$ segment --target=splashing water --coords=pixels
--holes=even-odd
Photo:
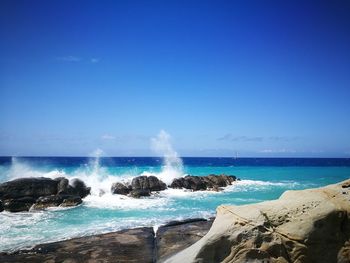
[[[151,146],[152,150],[163,157],[164,166],[162,167],[162,171],[156,176],[168,185],[172,182],[175,178],[183,176],[183,164],[181,159],[173,148],[171,142],[171,137],[165,130],[161,130],[157,136],[157,137],[151,139]]]

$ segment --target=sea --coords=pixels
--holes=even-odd
[[[71,208],[53,208],[43,211],[12,213],[4,211],[0,213],[0,251],[14,251],[20,249],[27,249],[39,244],[136,227],[149,226],[156,228],[169,221],[191,218],[209,218],[215,216],[216,209],[220,204],[233,205],[242,205],[260,202],[279,198],[284,191],[320,187],[350,178],[350,159],[324,158],[206,158],[190,157],[180,158],[176,156],[166,155],[162,157],[103,157],[99,156],[91,157],[0,157],[0,183],[22,177],[45,177],[54,178],[58,177],[79,178],[92,188],[92,193],[84,199],[81,205]],[[241,179],[220,192],[199,191],[195,192],[179,189],[168,189],[144,198],[136,199],[120,195],[112,195],[110,189],[113,182],[126,182],[139,175],[155,175],[169,184],[173,179],[188,174],[198,176],[213,174],[223,174],[234,175]]]

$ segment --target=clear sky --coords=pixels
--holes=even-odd
[[[146,156],[155,154],[150,150],[150,138],[156,136],[162,128],[172,136],[174,148],[183,156],[234,156],[237,150],[239,156],[293,156],[350,157],[350,1],[257,1],[132,1],[40,1],[0,0],[0,155],[60,155],[85,156],[99,148],[110,156]]]

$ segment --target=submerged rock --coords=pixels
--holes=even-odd
[[[296,262],[307,262],[328,263],[333,262],[350,263],[350,207],[349,192],[350,180],[344,182],[322,188],[297,191],[287,191],[277,200],[248,205],[236,206],[219,206],[217,210],[217,216],[209,232],[201,239],[190,247],[164,261],[168,263],[189,262],[225,262],[229,263],[244,262],[267,262],[271,263]]]
[[[232,184],[233,182],[237,180],[235,176],[221,174],[223,175],[216,175],[210,174],[212,175],[204,176],[193,176],[189,175],[184,177],[174,179],[170,186],[168,187],[172,188],[176,188],[180,189],[182,188],[189,189],[194,191],[203,190],[207,190],[220,191],[221,187],[225,187]]]

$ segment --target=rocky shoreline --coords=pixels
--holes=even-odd
[[[155,232],[153,227],[147,227],[128,229],[110,233],[78,238],[57,242],[38,245],[29,250],[22,250],[12,253],[0,253],[0,262],[5,263],[26,262],[26,263],[49,262],[83,263],[88,262],[117,262],[121,263],[125,262],[144,263],[163,262],[176,253],[195,243],[207,233],[211,226],[214,219],[209,220],[203,219],[192,219],[181,221],[174,221],[159,227]]]
[[[86,186],[84,182],[79,179],[74,179],[70,181],[67,178],[61,177],[54,179],[40,177],[38,178],[20,178],[0,184],[0,212],[4,211],[17,212],[39,210],[45,209],[51,207],[67,207],[76,206],[82,203],[82,199],[91,194],[91,187]],[[188,175],[184,177],[174,179],[172,183],[168,186],[155,176],[139,176],[132,179],[131,183],[127,182],[117,182],[112,184],[111,189],[111,194],[127,195],[134,198],[146,197],[151,195],[152,193],[162,191],[168,188],[181,189],[185,189],[193,191],[220,191],[225,187],[232,184],[237,180],[236,176],[230,175],[216,175],[212,174],[207,176],[194,176]],[[106,193],[100,192],[100,196]]]

